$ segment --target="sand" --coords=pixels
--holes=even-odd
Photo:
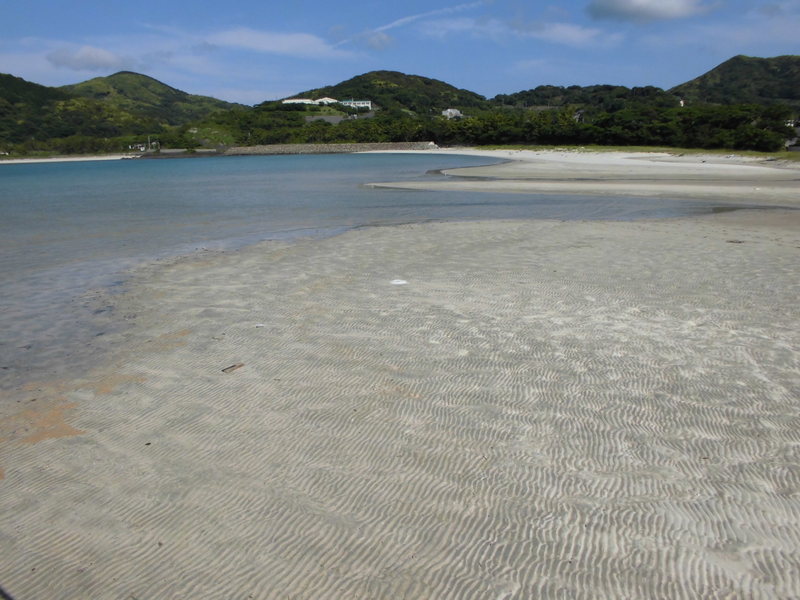
[[[0,165],[7,164],[28,164],[45,163],[102,161],[140,158],[141,154],[135,153],[133,154],[114,154],[92,155],[70,155],[49,157],[33,158],[16,158],[12,159],[4,158],[0,158]]]
[[[690,219],[626,222],[495,221],[368,228],[321,240],[261,244],[232,253],[199,255],[140,269],[115,309],[131,328],[113,334],[116,348],[97,369],[68,380],[31,383],[0,402],[0,586],[18,598],[788,598],[800,596],[800,225],[796,211],[744,210]]]
[[[446,170],[446,174],[456,176],[448,181],[376,182],[372,186],[433,190],[629,196],[705,200],[721,200],[727,203],[761,204],[800,207],[800,163],[732,155],[706,155],[700,154],[676,155],[665,153],[555,151],[491,151],[471,149],[446,149],[439,152],[456,153],[506,159],[505,164]]]

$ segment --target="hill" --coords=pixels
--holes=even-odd
[[[553,144],[660,145],[689,147],[778,150],[793,133],[786,125],[793,108],[775,104],[782,101],[800,108],[799,56],[768,59],[736,57],[697,79],[667,91],[651,86],[630,88],[610,85],[580,86],[544,86],[488,100],[478,94],[429,78],[385,70],[366,73],[334,85],[301,92],[305,97],[370,100],[379,110],[372,114],[354,114],[340,106],[310,106],[267,101],[253,108],[188,94],[140,73],[122,72],[59,88],[49,88],[8,75],[0,75],[0,152],[29,153],[38,151],[80,153],[125,150],[151,138],[163,148],[187,148],[255,144],[414,141],[432,140],[443,145],[470,144]],[[467,117],[448,119],[440,114],[444,108],[459,108]],[[678,104],[678,93],[690,101],[686,107]]]
[[[67,99],[69,94],[55,88],[45,86],[27,81],[21,78],[8,74],[4,74],[0,73],[0,100],[4,100],[10,104],[24,104],[33,107],[40,107],[52,101]]]
[[[628,88],[624,86],[609,85],[573,86],[568,87],[547,85],[543,85],[532,89],[506,95],[499,95],[492,99],[495,104],[523,107],[554,107],[577,106],[612,112],[635,105],[645,105],[661,107],[673,107],[679,103],[676,96],[659,88],[651,86]]]
[[[800,56],[792,55],[764,58],[751,57],[741,55],[733,57],[710,71],[690,81],[675,87],[668,91],[694,103],[737,104],[742,103],[767,105],[781,103],[800,110]]]
[[[8,142],[20,140],[38,133],[40,121],[45,107],[53,103],[67,99],[69,95],[56,89],[29,82],[21,78],[6,74],[0,74],[0,142],[4,141]]]
[[[131,143],[141,142],[142,136],[153,134],[164,140],[185,144],[191,143],[179,137],[185,133],[178,130],[212,115],[246,107],[203,96],[192,95],[171,87],[147,76],[129,72],[122,72],[106,77],[99,77],[80,83],[56,88],[39,85],[11,75],[0,74],[0,151],[28,152],[38,150],[52,150],[75,153],[125,149]]]
[[[180,125],[204,118],[215,111],[232,109],[237,105],[201,95],[192,95],[167,85],[151,77],[131,72],[124,71],[105,77],[99,77],[80,83],[58,88],[71,95],[100,101],[115,109],[171,125]]]
[[[309,90],[298,94],[298,96],[316,98],[328,96],[339,99],[365,99],[370,100],[384,110],[405,110],[424,115],[450,108],[472,108],[485,107],[487,103],[484,97],[471,91],[460,89],[441,81],[416,75],[408,75],[394,71],[373,71],[355,77],[335,85]]]

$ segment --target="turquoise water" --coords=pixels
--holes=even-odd
[[[116,322],[111,310],[92,290],[108,290],[124,283],[126,270],[159,257],[174,256],[201,249],[235,248],[262,240],[331,235],[355,227],[427,221],[499,218],[626,219],[688,215],[711,211],[709,204],[678,201],[412,191],[367,188],[362,183],[444,177],[429,171],[493,162],[481,157],[401,154],[360,155],[253,156],[174,160],[152,160],[0,165],[0,333],[0,388],[15,385],[24,379],[53,377],[102,350],[102,334]]]

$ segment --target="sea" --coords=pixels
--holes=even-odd
[[[197,252],[228,250],[263,241],[332,236],[354,228],[437,221],[496,219],[604,219],[625,220],[695,215],[719,210],[719,205],[676,200],[513,194],[415,191],[367,187],[368,182],[442,179],[440,170],[498,162],[486,157],[438,154],[354,154],[218,157],[187,159],[96,161],[0,165],[0,392],[31,381],[52,379],[88,365],[104,353],[103,335],[111,327],[123,325],[109,298],[124,289],[133,268],[158,260]]]

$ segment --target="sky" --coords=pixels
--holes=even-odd
[[[128,70],[145,74],[184,91],[247,104],[288,97],[302,91],[334,84],[372,70],[392,70],[434,78],[491,97],[545,85],[653,85],[667,89],[690,80],[737,54],[765,57],[800,53],[800,0],[473,0],[407,0],[400,2],[364,0],[229,0],[221,3],[191,0],[0,0],[0,71],[53,87]]]

